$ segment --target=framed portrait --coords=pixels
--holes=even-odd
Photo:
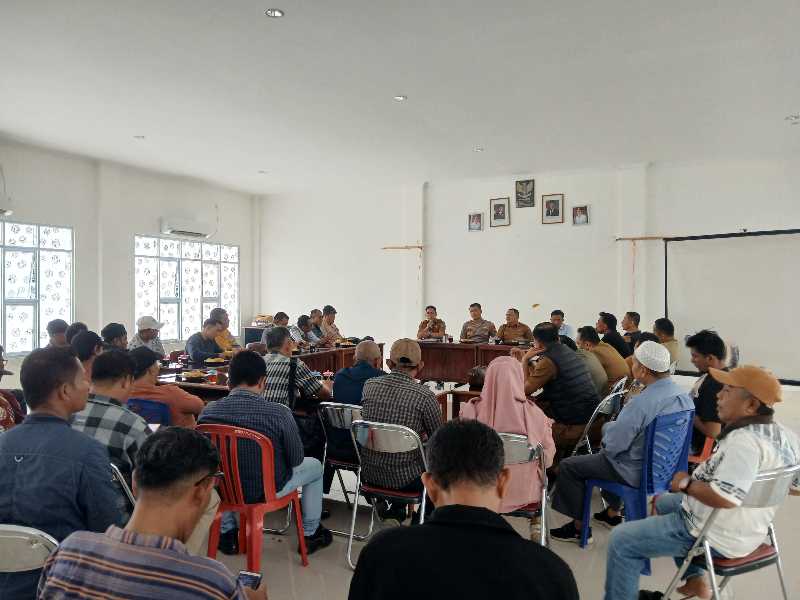
[[[484,214],[479,212],[475,213],[468,213],[468,232],[479,232],[483,230]]]
[[[490,199],[490,226],[493,227],[506,226],[510,225],[510,198],[502,198]]]
[[[535,183],[533,179],[529,180],[522,180],[516,181],[516,208],[535,207]]]
[[[572,225],[589,225],[589,218],[588,205],[584,205],[582,206],[574,206],[572,209]]]
[[[550,194],[548,195],[542,195],[542,223],[545,224],[564,223],[564,194]]]

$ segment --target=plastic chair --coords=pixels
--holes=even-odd
[[[714,557],[707,536],[720,510],[728,509],[715,509],[711,514],[679,569],[663,595],[663,600],[668,600],[691,562],[709,570],[714,600],[718,600],[730,577],[760,569],[774,564],[777,568],[784,600],[789,599],[774,527],[771,523],[768,528],[770,544],[762,544],[747,556],[733,559]],[[750,508],[768,508],[780,505],[789,493],[793,482],[800,473],[800,464],[784,468],[760,473],[740,506]],[[723,577],[718,585],[716,576]]]
[[[169,426],[171,423],[171,418],[169,406],[165,403],[152,400],[133,398],[129,398],[126,403],[127,408],[143,418],[149,424],[156,424],[160,426]]]
[[[220,536],[222,512],[237,512],[240,516],[239,548],[247,554],[247,571],[260,572],[261,555],[263,538],[263,522],[265,514],[293,506],[303,567],[308,565],[308,560],[303,527],[299,492],[295,490],[285,496],[277,497],[275,488],[274,449],[271,441],[266,436],[251,430],[232,426],[203,424],[197,426],[197,430],[208,436],[219,451],[222,471],[224,476],[218,489],[221,501],[210,530],[208,546],[208,556],[215,559]],[[239,472],[238,442],[247,440],[259,446],[265,501],[258,503],[245,503]]]
[[[576,455],[584,446],[589,454],[593,453],[589,436],[592,428],[596,420],[601,414],[609,417],[617,412],[618,408],[626,392],[624,387],[628,377],[620,379],[613,387],[608,395],[599,402],[592,415],[587,423],[572,452],[571,457]]]
[[[329,430],[335,430],[339,432],[347,431],[347,436],[351,441],[350,428],[352,422],[361,419],[361,406],[329,402],[321,402],[319,406],[318,415],[322,424],[322,428],[325,435],[325,445],[323,455],[323,465],[329,465],[337,475],[348,509],[352,508],[349,496],[356,493],[346,489],[341,473],[342,470],[357,473],[359,466],[358,462],[350,462],[328,457],[328,448]],[[331,530],[335,534],[345,536],[349,533]]]
[[[58,546],[56,539],[43,531],[33,528],[8,524],[0,524],[0,573],[13,573],[37,570],[43,568],[44,564],[49,556]]]
[[[695,464],[703,463],[710,457],[713,452],[714,446],[716,439],[707,436],[704,445],[700,453],[696,455],[688,455],[688,463]]]
[[[132,507],[135,507],[136,501],[131,489],[120,470],[114,463],[110,463],[113,478],[120,486],[122,490]]]
[[[544,458],[544,451],[541,444],[532,447],[526,435],[503,433],[498,433],[503,443],[506,466],[520,464],[538,463],[537,467],[542,481],[542,490],[539,500],[504,515],[515,517],[522,517],[530,519],[532,525],[534,517],[540,517],[540,525],[541,529],[539,543],[543,546],[548,546],[547,493],[548,483]]]
[[[692,425],[694,410],[689,410],[659,416],[646,427],[643,461],[639,487],[635,488],[621,483],[598,479],[587,479],[584,484],[584,498],[580,547],[587,546],[592,492],[595,487],[611,492],[622,498],[625,510],[625,520],[630,521],[647,518],[647,499],[649,495],[659,494],[669,490],[673,476],[679,471],[687,470],[688,449],[691,438]],[[649,560],[642,574],[650,574]]]
[[[171,363],[179,362],[178,361],[179,357],[184,354],[184,350],[173,350],[173,351],[169,353],[168,357]]]
[[[360,455],[364,449],[375,452],[389,454],[416,452],[420,455],[424,470],[427,470],[427,462],[422,441],[415,431],[402,425],[356,420],[351,425],[351,433],[359,460],[360,465],[364,463]],[[348,537],[347,560],[350,567],[355,571],[355,566],[352,560],[352,545],[354,537],[359,495],[366,494],[391,501],[421,504],[420,513],[420,524],[424,523],[424,517],[426,502],[426,489],[419,493],[407,492],[363,484],[361,480],[361,466],[357,472],[357,486],[353,507],[350,532]],[[376,509],[373,500],[369,530],[363,539],[369,538],[372,531]]]

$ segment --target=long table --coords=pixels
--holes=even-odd
[[[423,381],[442,381],[462,384],[468,382],[468,373],[474,366],[487,365],[495,358],[510,355],[511,350],[521,346],[486,344],[473,344],[430,342],[420,342],[424,366],[419,375]]]

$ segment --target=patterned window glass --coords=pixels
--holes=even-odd
[[[5,245],[17,247],[37,247],[38,243],[38,227],[34,225],[7,222],[5,225]]]
[[[146,314],[155,316],[165,324],[161,331],[161,339],[169,341],[185,340],[199,330],[213,308],[222,306],[229,312],[231,323],[230,330],[236,336],[239,326],[239,247],[233,246],[180,240],[173,238],[142,236],[135,236],[135,268],[136,318]]]
[[[36,259],[34,251],[28,251],[6,250],[4,258],[5,286],[5,299],[10,300],[36,300]]]
[[[72,306],[72,254],[68,252],[49,251],[41,250],[39,254],[39,346],[46,346],[48,342],[48,335],[46,331],[46,324],[52,320],[58,318],[71,322]]]
[[[35,309],[33,305],[6,305],[5,310],[5,325],[6,339],[5,350],[9,353],[31,352],[34,348]]]
[[[43,249],[64,250],[72,250],[72,231],[70,228],[48,227],[41,226],[39,234],[39,247]]]

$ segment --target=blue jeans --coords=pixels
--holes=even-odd
[[[302,488],[301,502],[304,532],[307,537],[314,534],[319,526],[322,508],[323,486],[323,469],[320,461],[316,458],[306,457],[301,464],[293,468],[291,478],[277,494],[278,497],[284,497],[298,488]],[[226,511],[222,516],[221,533],[225,533],[237,527],[236,513]]]
[[[683,494],[670,494],[661,495],[655,503],[658,515],[639,520],[623,523],[614,528],[610,540],[607,557],[607,567],[605,589],[605,600],[637,600],[639,592],[639,578],[646,559],[665,556],[673,556],[677,565],[682,563],[695,541],[694,537],[690,535],[680,508]],[[684,575],[684,580],[704,574],[701,568],[690,565]]]

